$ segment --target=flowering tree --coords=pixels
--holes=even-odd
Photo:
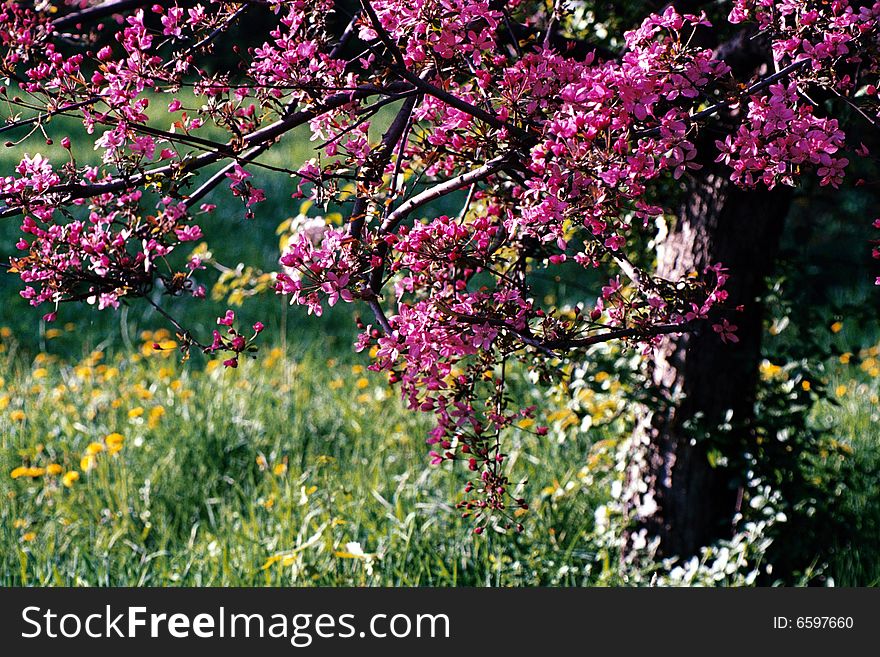
[[[411,408],[435,416],[429,439],[432,462],[463,461],[473,474],[460,505],[480,534],[488,525],[514,526],[509,510],[526,504],[510,495],[502,437],[514,423],[536,412],[511,403],[505,388],[506,364],[517,358],[538,371],[613,339],[643,352],[659,402],[634,434],[626,505],[636,525],[662,539],[667,553],[688,553],[720,534],[737,507],[732,475],[714,470],[683,428],[697,415],[715,422],[731,409],[747,425],[760,333],[760,285],[770,266],[788,189],[809,172],[834,189],[845,184],[848,159],[868,152],[847,136],[834,111],[854,107],[868,123],[876,121],[880,3],[807,0],[736,0],[710,21],[703,9],[719,4],[689,0],[641,18],[622,34],[591,44],[591,30],[578,28],[565,3],[534,0],[310,0],[151,3],[129,0],[0,2],[0,96],[9,114],[2,129],[18,141],[46,139],[54,116],[77,116],[100,158],[76,152],[83,140],[60,136],[68,157],[54,162],[35,152],[0,180],[1,216],[20,219],[22,236],[10,268],[22,278],[24,296],[51,321],[60,302],[85,301],[105,310],[140,296],[174,322],[185,348],[223,354],[230,368],[252,349],[263,324],[241,330],[230,310],[211,337],[194,335],[157,305],[149,293],[158,287],[171,296],[203,297],[201,257],[177,257],[192,242],[211,236],[212,191],[226,187],[242,206],[242,222],[258,222],[264,194],[253,173],[267,168],[290,177],[291,196],[346,209],[341,224],[317,217],[296,228],[274,280],[277,291],[316,315],[340,301],[369,308],[356,348],[371,351],[373,369],[386,372]],[[590,270],[601,271],[608,281],[571,311],[547,306],[534,298],[535,281]],[[287,170],[259,159],[303,126],[310,132],[316,156]],[[241,50],[223,36],[250,21],[270,25],[259,46]],[[456,212],[438,215],[436,201],[460,199]],[[661,244],[655,263],[650,239]],[[236,65],[213,66],[220,56]],[[167,111],[148,113],[159,102]]]

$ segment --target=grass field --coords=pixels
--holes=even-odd
[[[0,384],[0,584],[59,585],[577,585],[621,582],[616,563],[594,527],[594,511],[609,498],[608,457],[620,435],[620,424],[601,424],[624,407],[611,375],[608,395],[581,394],[582,407],[593,415],[587,424],[563,406],[550,416],[551,435],[542,439],[523,431],[515,440],[509,465],[531,505],[523,533],[475,535],[452,507],[464,480],[461,472],[428,466],[422,419],[404,409],[380,376],[363,369],[364,361],[346,352],[339,340],[264,349],[257,359],[232,372],[213,361],[182,362],[175,350],[154,351],[153,342],[172,347],[168,333],[148,331],[135,336],[135,352],[111,354],[94,351],[77,360],[68,359],[76,326],[45,333],[48,348],[29,359],[15,353],[15,335],[2,329]],[[836,434],[853,457],[877,461],[878,351],[876,347],[835,368],[828,381],[843,405],[835,412]],[[835,579],[877,577],[877,572],[862,572],[859,559],[842,555]],[[842,503],[877,507],[859,491],[849,491]]]
[[[534,502],[525,533],[475,537],[451,506],[464,480],[456,473],[427,465],[424,423],[402,408],[382,380],[349,357],[327,358],[313,348],[291,355],[276,347],[232,372],[214,362],[181,364],[175,351],[154,352],[152,341],[168,342],[167,334],[145,333],[140,353],[110,359],[97,351],[72,364],[42,351],[29,366],[8,357],[0,375],[0,496],[1,583],[41,585],[204,585],[319,584],[455,585],[578,584],[598,579],[595,545],[590,542],[593,512],[604,492],[584,491],[591,441],[522,440],[514,451],[510,467],[529,482],[526,492]],[[7,331],[3,346],[14,343]]]

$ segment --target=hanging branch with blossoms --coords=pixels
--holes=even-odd
[[[229,368],[252,350],[262,323],[246,334],[235,329],[232,311],[220,318],[211,341],[202,342],[167,314],[150,296],[157,287],[170,296],[206,296],[195,275],[205,267],[199,257],[175,259],[188,243],[210,236],[214,205],[204,199],[225,186],[242,207],[244,222],[258,222],[264,194],[253,172],[266,170],[291,177],[291,196],[346,209],[344,225],[311,225],[294,236],[281,258],[275,289],[314,315],[340,302],[364,304],[373,319],[359,322],[358,350],[374,349],[373,370],[386,371],[410,407],[435,416],[429,439],[431,462],[463,461],[473,474],[460,507],[481,532],[491,522],[511,526],[508,509],[526,504],[511,495],[501,434],[536,409],[514,407],[505,392],[505,372],[511,358],[540,364],[601,342],[619,340],[648,352],[666,334],[710,329],[723,341],[736,342],[736,326],[722,315],[730,272],[719,262],[682,280],[664,280],[642,270],[644,237],[667,210],[657,200],[656,186],[700,168],[695,137],[708,129],[725,131],[710,157],[729,167],[731,180],[742,187],[793,185],[810,170],[822,185],[840,186],[854,148],[836,119],[810,99],[818,91],[835,96],[873,122],[877,119],[878,3],[742,0],[730,3],[730,23],[751,23],[771,44],[775,68],[759,79],[735,80],[727,63],[692,37],[713,27],[704,14],[681,14],[671,6],[625,34],[621,52],[596,51],[584,56],[553,46],[556,21],[534,0],[362,0],[353,15],[333,0],[256,0],[175,3],[69,0],[33,4],[0,1],[0,100],[8,111],[2,130],[15,145],[47,140],[52,117],[77,117],[100,159],[86,163],[64,135],[65,160],[51,161],[36,151],[0,180],[1,217],[20,220],[22,235],[9,265],[25,284],[21,294],[53,320],[59,303],[84,300],[103,309],[143,297],[175,324],[187,348],[226,353]],[[609,281],[570,313],[537,302],[535,281],[580,269],[608,272]],[[273,20],[260,46],[231,49],[240,66],[231,70],[205,65],[230,46],[224,36],[246,24],[257,11]],[[300,126],[310,131],[316,157],[289,169],[268,164],[259,156],[290,141]],[[461,200],[456,213],[438,214],[437,201]],[[166,110],[147,113],[152,102]]]

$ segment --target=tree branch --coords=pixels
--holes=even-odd
[[[462,99],[434,85],[407,69],[401,52],[382,25],[369,0],[361,0],[361,4],[380,40],[388,49],[395,64],[394,71],[402,78],[420,90],[469,115],[497,129],[506,129],[520,138],[526,137],[527,133],[520,128],[500,120],[497,116]]]
[[[763,90],[778,81],[785,78],[804,67],[810,60],[803,59],[790,64],[773,74],[768,76],[746,88],[742,95],[748,96]],[[685,120],[689,124],[693,124],[710,117],[732,104],[731,100],[725,100],[714,104],[709,107],[690,116]],[[637,138],[653,136],[660,134],[660,127],[634,132],[633,134]]]
[[[686,324],[674,324],[670,325],[661,325],[645,328],[635,328],[615,329],[592,335],[584,338],[541,341],[540,345],[546,348],[556,350],[581,348],[609,341],[625,338],[639,338],[680,333],[688,333],[696,331],[696,327]]]
[[[68,27],[74,27],[78,24],[98,20],[132,9],[143,7],[151,4],[151,0],[109,0],[106,2],[73,12],[55,19],[50,22],[57,31]]]
[[[175,172],[182,173],[200,169],[235,155],[216,152],[205,153],[184,162],[170,164],[145,171],[127,177],[114,179],[106,182],[87,185],[76,184],[60,185],[48,190],[45,194],[65,194],[68,200],[87,198],[103,194],[116,192],[142,184],[151,178],[164,176]],[[393,83],[385,88],[368,85],[358,87],[355,91],[335,94],[318,106],[302,110],[244,137],[243,142],[245,148],[251,147],[270,142],[299,126],[324,113],[343,106],[355,100],[366,98],[372,95],[386,95],[409,89],[405,83]],[[21,214],[21,207],[0,209],[0,219]]]
[[[402,137],[419,97],[413,95],[406,99],[392,123],[382,138],[379,147],[373,156],[373,160],[364,171],[364,182],[368,185],[381,180],[382,174],[390,160],[392,153]],[[351,235],[360,240],[365,219],[365,203],[360,212],[354,213],[351,219]],[[356,203],[356,211],[359,205]]]
[[[421,207],[448,194],[471,184],[485,179],[501,170],[509,158],[509,154],[503,154],[488,161],[478,168],[451,178],[410,198],[387,216],[381,228],[384,233],[392,230],[412,212]]]

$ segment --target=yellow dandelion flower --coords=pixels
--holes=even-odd
[[[839,321],[836,321],[831,325],[830,330],[835,334],[840,332],[843,328],[843,323]]]
[[[133,389],[134,393],[139,399],[146,400],[152,399],[154,394],[152,391],[145,388],[140,384],[136,384]]]
[[[761,376],[764,380],[768,380],[774,378],[782,372],[782,367],[766,360],[761,363],[759,368]]]
[[[45,468],[39,467],[31,467],[27,469],[26,476],[33,478],[38,478],[44,475],[46,472]]]
[[[148,421],[148,425],[151,430],[157,427],[161,419],[165,414],[165,409],[160,405],[151,409],[149,414]]]
[[[32,376],[35,379],[40,379],[48,377],[48,370],[45,368],[38,368],[33,371]]]
[[[256,458],[256,463],[261,471],[265,471],[268,467],[268,463],[266,459],[263,455],[258,455]]]
[[[12,332],[10,328],[5,326],[4,327],[0,327],[0,338],[8,339],[8,338],[12,336]]]
[[[83,456],[80,462],[80,469],[84,472],[90,471],[95,468],[97,464],[97,460],[95,454],[87,454]]]
[[[91,442],[86,449],[86,455],[95,455],[103,451],[105,447],[102,443],[98,442]]]
[[[46,330],[45,335],[46,339],[51,340],[59,337],[63,334],[62,330],[55,328]]]
[[[839,358],[839,362],[842,364],[849,364],[852,356],[852,354],[848,352],[841,354]]]
[[[360,377],[356,382],[356,387],[359,389],[363,389],[369,386],[369,380],[364,377]]]
[[[35,532],[27,532],[22,536],[22,540],[26,542],[31,542],[35,540],[37,535]]]
[[[62,482],[65,487],[70,488],[73,486],[75,482],[79,480],[80,476],[78,471],[73,470],[73,471],[66,472],[62,478]]]
[[[352,373],[358,375],[363,373],[364,372],[364,368],[361,364],[357,364],[351,367],[351,369]]]
[[[16,479],[27,475],[29,468],[25,466],[19,466],[11,471],[10,475],[12,479]]]
[[[134,408],[133,408],[128,411],[128,417],[131,419],[135,419],[140,418],[144,413],[144,409],[139,406]]]
[[[337,390],[343,387],[344,383],[343,379],[337,378],[329,382],[329,388],[332,390]]]
[[[10,414],[10,419],[15,422],[23,422],[26,418],[26,414],[21,410],[13,410]]]
[[[835,390],[836,396],[841,397],[845,395],[847,391],[847,386],[841,384],[837,386]]]
[[[801,386],[804,391],[810,391],[811,389],[811,383],[809,380],[806,380],[802,381]]]
[[[279,463],[274,466],[273,471],[274,474],[279,476],[284,475],[287,471],[288,467],[286,463]]]
[[[5,410],[8,406],[10,400],[8,396],[4,396],[0,397],[0,411],[1,411]]]
[[[46,472],[50,475],[56,475],[60,474],[63,470],[62,466],[56,463],[51,463],[46,468]]]
[[[14,520],[13,524],[13,528],[16,529],[20,529],[25,527],[28,525],[28,521],[22,518],[18,518]]]
[[[125,439],[120,433],[111,433],[104,439],[107,445],[108,453],[112,455],[118,453],[122,448]]]

